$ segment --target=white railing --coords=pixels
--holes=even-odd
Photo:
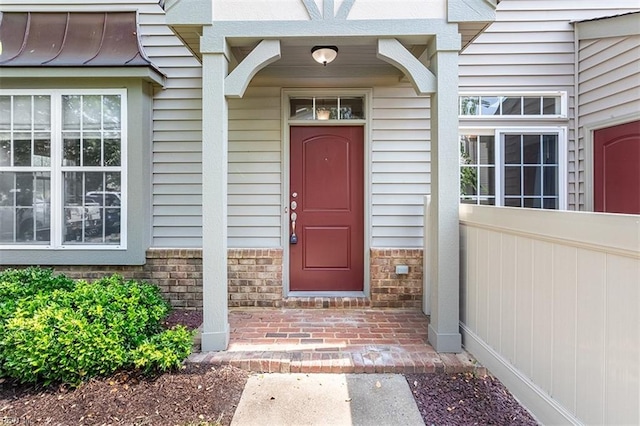
[[[461,251],[461,326],[465,348],[501,380],[543,424],[640,424],[640,216],[460,205]]]

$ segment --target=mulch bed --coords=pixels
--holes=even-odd
[[[182,425],[195,426],[211,424],[229,425],[250,373],[228,366],[188,365],[180,370],[151,377],[144,377],[131,372],[121,372],[111,377],[94,379],[75,389],[62,386],[45,388],[31,385],[21,385],[0,379],[0,424],[31,425],[39,424],[56,425]],[[498,380],[490,376],[480,377],[469,374],[452,374],[439,373],[405,375],[426,425],[512,425],[537,425],[535,421]],[[202,323],[202,312],[175,310],[164,323],[167,328],[180,323],[193,330]]]
[[[142,377],[123,372],[109,378],[91,380],[76,389],[62,387],[45,389],[38,387],[1,383],[0,388],[0,424],[28,425],[33,424],[71,425],[196,425],[202,422],[219,422],[224,425],[229,425],[248,377],[248,372],[227,366],[218,368],[207,366],[189,365],[180,371],[151,378]]]
[[[434,374],[417,374],[405,375],[426,425],[534,425],[538,424],[526,409],[522,407],[501,383],[492,376],[478,376],[463,373],[457,374],[438,373]]]

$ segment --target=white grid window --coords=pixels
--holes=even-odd
[[[126,130],[125,126],[126,94],[124,90],[67,91],[53,90],[44,93],[16,92],[0,91],[0,245],[63,247],[125,247],[125,196]]]
[[[460,139],[460,190],[462,203],[552,209],[563,209],[565,204],[564,151],[566,131],[562,128],[552,129],[498,129],[494,131],[481,130],[479,133],[463,130]]]

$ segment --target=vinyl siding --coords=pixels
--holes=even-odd
[[[280,88],[254,88],[248,89],[243,99],[229,99],[229,163],[228,186],[228,245],[232,248],[258,248],[281,247],[281,215],[282,193],[282,132]]]
[[[166,25],[164,13],[158,5],[151,14],[140,11],[140,22],[143,46],[146,54],[167,76],[165,88],[156,90],[154,98],[153,125],[153,163],[152,190],[153,196],[152,247],[202,247],[202,212],[201,141],[202,137],[201,90],[201,65]]]
[[[568,140],[567,195],[569,209],[585,210],[582,176],[579,163],[580,156],[576,143],[574,118],[575,114],[575,59],[573,21],[613,15],[637,9],[638,5],[636,0],[619,0],[607,2],[583,0],[578,3],[571,0],[505,0],[498,5],[496,19],[460,56],[460,90],[498,93],[508,91],[565,91],[568,95],[568,120],[515,120],[511,122],[511,126],[568,126]],[[493,122],[462,120],[460,126],[492,126]]]
[[[422,247],[422,223],[424,196],[430,193],[430,124],[429,117],[430,97],[417,97],[410,85],[397,87],[378,87],[373,90],[373,114],[371,134],[371,245],[375,248],[400,247],[407,248]]]
[[[593,166],[587,162],[590,156],[587,152],[587,132],[595,126],[599,127],[620,124],[620,117],[629,117],[631,113],[640,114],[640,35],[623,37],[610,37],[594,40],[580,40],[578,48],[578,59],[579,63],[578,76],[579,110],[579,139],[578,148],[579,152],[577,168],[579,173],[581,203],[585,204],[588,170]]]

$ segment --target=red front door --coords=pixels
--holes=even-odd
[[[362,291],[364,268],[364,199],[363,128],[354,126],[344,127],[318,127],[291,127],[290,136],[291,179],[290,184],[290,218],[295,213],[295,228],[297,240],[295,244],[290,241],[290,291]]]
[[[635,214],[640,214],[640,121],[636,121],[625,124],[594,131],[594,210],[600,212]]]

